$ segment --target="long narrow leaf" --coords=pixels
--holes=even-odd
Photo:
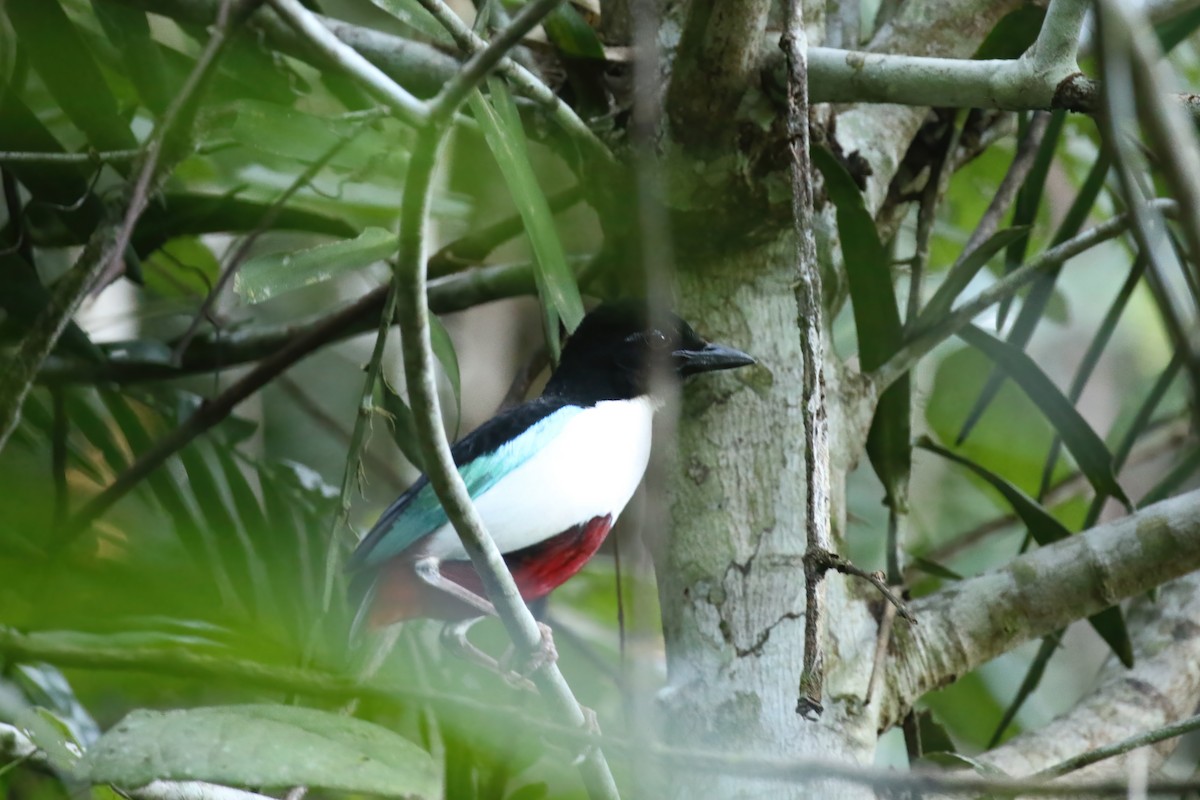
[[[1033,163],[1017,196],[1011,222],[1012,226],[1032,226],[1038,214],[1047,176],[1061,137],[1066,117],[1065,110],[1057,110],[1052,113]],[[1008,247],[1005,262],[1005,273],[1011,273],[1025,261],[1029,238],[1013,241]],[[1011,304],[1011,298],[1005,298],[997,309],[997,328],[1002,327]]]
[[[1078,401],[1103,352],[1106,348],[1132,294],[1145,271],[1146,261],[1143,257],[1139,257],[1135,261],[1125,282],[1112,302],[1079,364],[1068,391],[1067,398],[1073,404]],[[1044,498],[1049,489],[1062,444],[1061,439],[1056,435],[1051,444],[1043,470],[1038,496]],[[1114,457],[1114,472],[1119,469]]]
[[[1022,238],[1028,238],[1030,227],[1025,226],[1003,229],[995,233],[962,258],[953,266],[924,309],[918,328],[932,323],[949,312],[957,298],[979,271],[1001,250]]]
[[[537,182],[526,148],[525,134],[509,91],[502,80],[494,78],[488,81],[490,100],[477,91],[468,100],[523,220],[535,256],[536,276],[543,305],[553,312],[553,318],[548,320],[547,333],[554,352],[557,344],[557,329],[555,319],[561,319],[569,332],[574,330],[583,317],[584,310],[576,281],[565,256],[547,199]]]
[[[997,338],[972,324],[962,329],[958,335],[990,358],[1014,380],[1047,417],[1096,491],[1116,498],[1132,511],[1132,505],[1115,477],[1112,457],[1103,441],[1035,362],[1021,350]]]
[[[936,444],[927,437],[922,437],[916,444],[922,448],[968,468],[1002,495],[1039,545],[1045,546],[1070,536],[1072,532],[1039,503],[1016,486],[983,466]],[[1120,607],[1113,606],[1090,617],[1088,621],[1125,665],[1130,666],[1133,662],[1132,646]]]
[[[255,257],[245,263],[235,278],[234,285],[238,294],[251,303],[259,303],[288,291],[330,280],[347,272],[363,268],[387,258],[395,253],[397,246],[396,234],[381,228],[367,228],[355,239],[325,244],[294,252],[273,254]]]
[[[92,146],[98,150],[135,149],[139,144],[120,114],[117,101],[104,78],[104,72],[94,60],[79,34],[57,0],[7,0],[6,11],[28,57],[63,111],[77,127],[87,135]]]
[[[1095,162],[1053,238],[1051,246],[1060,244],[1076,235],[1092,210],[1109,170],[1110,162],[1106,154],[1101,154]],[[1011,343],[1022,348],[1027,345],[1052,296],[1052,292],[1062,268],[1061,265],[1038,276],[1028,293],[1011,331],[1006,338]],[[962,443],[999,392],[1004,380],[1003,372],[997,368],[993,370],[970,411],[965,419],[957,440]]]
[[[902,325],[893,287],[888,254],[879,239],[874,220],[852,178],[832,154],[822,148],[813,148],[813,163],[821,172],[827,192],[835,206],[839,234],[844,256],[859,346],[859,358],[863,372],[875,369],[894,353],[902,338]],[[901,512],[894,504],[904,498],[911,468],[911,396],[909,380],[906,376],[887,390],[880,399],[868,436],[867,453],[875,470],[886,489],[889,506]]]

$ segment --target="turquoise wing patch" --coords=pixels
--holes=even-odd
[[[387,509],[356,550],[349,565],[354,570],[375,567],[401,554],[449,522],[428,480],[423,476]],[[536,422],[520,435],[492,451],[479,456],[458,467],[471,499],[477,499],[490,489],[506,475],[528,461],[547,443],[560,434],[568,422],[584,409],[567,405]]]

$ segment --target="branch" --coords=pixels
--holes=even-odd
[[[386,285],[373,290],[351,305],[311,319],[281,324],[249,325],[227,331],[210,331],[195,337],[177,367],[165,362],[122,357],[123,345],[119,343],[106,347],[108,357],[104,364],[90,364],[51,358],[39,375],[39,380],[53,385],[68,383],[123,383],[170,379],[193,374],[229,369],[271,356],[298,338],[306,337],[316,329],[322,329],[326,338],[314,344],[320,346],[373,330],[379,319],[387,291]],[[438,314],[460,311],[486,302],[532,293],[535,287],[530,264],[525,262],[490,266],[467,271],[429,283],[428,300],[431,310]],[[351,309],[356,309],[352,316],[333,326],[326,325]]]
[[[380,69],[351,47],[343,42],[311,12],[306,9],[298,0],[269,0],[273,8],[291,27],[336,68],[349,74],[370,93],[390,108],[398,119],[414,125],[427,121],[428,111],[424,104],[394,81]]]
[[[791,167],[792,207],[797,256],[795,294],[803,364],[801,409],[805,433],[806,541],[804,568],[806,598],[803,664],[799,682],[797,712],[815,720],[822,710],[824,674],[822,659],[824,636],[825,565],[819,559],[829,557],[833,546],[831,528],[829,432],[824,371],[825,349],[821,275],[814,229],[813,172],[810,155],[807,43],[802,0],[788,0],[786,30],[779,43],[789,64],[788,99],[788,126]]]
[[[418,97],[432,96],[459,68],[458,61],[434,47],[368,28],[317,15],[317,19],[344,43],[363,55],[395,81],[402,84]],[[302,35],[269,9],[264,8],[252,16],[247,24],[273,47],[284,53],[321,66],[327,63],[325,56]],[[130,6],[179,21],[204,26],[213,24],[221,0],[103,0]]]
[[[1151,742],[1138,742],[1157,730],[1192,715],[1200,695],[1200,630],[1194,621],[1200,617],[1200,575],[1193,574],[1164,586],[1153,600],[1142,598],[1130,609],[1128,624],[1136,655],[1136,665],[1129,670],[1113,659],[1108,662],[1098,678],[1096,687],[1072,708],[1038,730],[1016,736],[998,748],[982,755],[981,760],[1013,775],[1061,775],[1128,750]],[[1121,761],[1090,768],[1089,777],[1110,777],[1121,772]],[[1153,752],[1153,763],[1160,763],[1168,756],[1172,745],[1166,744]],[[1164,735],[1151,738],[1158,742],[1168,737]]]
[[[498,71],[510,81],[517,91],[542,105],[561,127],[583,145],[599,163],[611,165],[616,163],[611,152],[569,105],[562,101],[550,88],[527,69],[512,59],[505,57],[498,62]],[[418,0],[447,30],[461,49],[470,56],[487,48],[488,43],[473,31],[447,6],[439,0]]]
[[[773,759],[754,754],[689,750],[669,747],[641,737],[632,740],[596,734],[551,723],[527,713],[527,708],[475,701],[459,693],[413,690],[411,683],[358,682],[356,678],[302,668],[254,662],[172,648],[91,645],[80,643],[86,635],[70,633],[70,641],[53,633],[22,634],[0,626],[0,654],[12,661],[43,661],[63,667],[169,674],[209,681],[227,681],[239,686],[340,700],[363,696],[390,708],[400,702],[415,705],[435,704],[477,717],[494,715],[520,727],[523,732],[537,732],[553,745],[601,745],[621,753],[653,759],[667,766],[710,774],[742,774],[803,784],[832,780],[875,787],[882,792],[935,792],[959,795],[995,794],[999,796],[1126,796],[1127,782],[1116,780],[1065,783],[986,777],[966,773],[902,772],[853,764],[831,763],[829,759]],[[1196,781],[1162,781],[1151,783],[1151,790],[1180,792],[1197,787]],[[0,726],[0,743],[8,729]]]
[[[503,56],[552,10],[561,0],[534,0],[524,7],[486,49],[476,52],[430,104],[428,122],[419,131],[412,151],[402,193],[399,247],[393,278],[406,381],[418,444],[422,453],[427,477],[482,582],[486,595],[515,645],[528,654],[543,646],[543,632],[523,600],[497,546],[488,534],[454,462],[442,424],[429,327],[426,281],[425,234],[434,172],[452,115]],[[585,728],[589,721],[554,660],[549,658],[531,676],[550,708],[571,727]],[[588,746],[581,755],[579,769],[590,798],[618,798],[614,778],[600,749]]]
[[[911,604],[912,611],[923,623],[895,632],[895,664],[888,677],[888,692],[881,715],[881,728],[892,724],[924,693],[962,675],[1020,643],[1058,629],[1200,567],[1200,491],[1193,491],[1020,557],[994,571],[961,582]]]

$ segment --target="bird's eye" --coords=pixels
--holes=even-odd
[[[669,344],[669,340],[665,334],[658,330],[651,330],[646,336],[646,340],[650,347],[655,350],[665,350]]]

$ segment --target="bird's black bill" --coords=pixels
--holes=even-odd
[[[710,343],[699,349],[682,349],[674,351],[672,355],[678,372],[683,376],[706,372],[731,369],[756,364],[755,359],[742,351],[722,345]]]

